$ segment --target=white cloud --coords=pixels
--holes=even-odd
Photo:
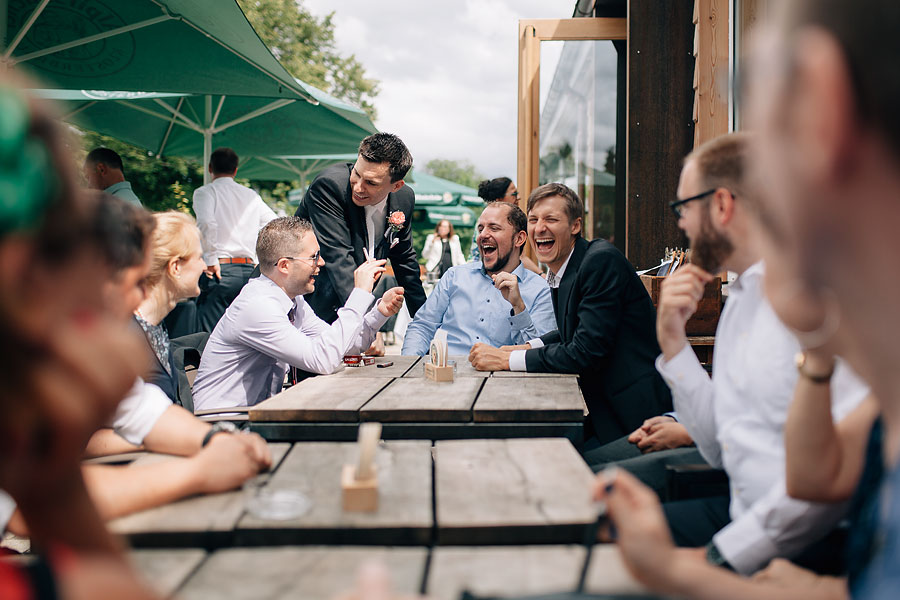
[[[517,35],[519,18],[569,18],[573,12],[576,0],[383,0],[379,2],[348,0],[337,3],[327,0],[301,0],[301,4],[319,17],[334,11],[336,44],[342,55],[354,54],[363,65],[367,74],[381,81],[381,92],[376,100],[379,129],[397,134],[408,144],[417,165],[424,166],[430,159],[441,158],[471,161],[486,176],[515,176],[516,163],[518,50]],[[550,47],[546,43],[542,59],[542,70],[555,65],[561,44]]]

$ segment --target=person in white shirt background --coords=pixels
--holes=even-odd
[[[435,231],[427,236],[423,248],[422,255],[426,260],[425,267],[427,272],[436,271],[438,280],[451,267],[466,263],[461,247],[459,236],[455,234],[453,226],[448,220],[444,219],[437,224]]]
[[[382,324],[402,306],[404,288],[390,288],[376,303],[372,291],[378,276],[383,273],[386,260],[367,260],[354,271],[354,288],[343,307],[337,311],[337,319],[330,325],[318,317],[302,296],[313,292],[320,269],[326,263],[321,257],[319,244],[310,222],[296,217],[281,217],[269,223],[260,231],[256,249],[260,259],[261,276],[250,281],[228,309],[211,335],[203,353],[193,393],[196,410],[254,405],[281,390],[288,366],[314,374],[329,374],[340,368],[344,355],[358,354],[370,346]]]
[[[193,207],[203,239],[204,259],[207,265],[206,276],[201,278],[201,294],[197,301],[197,330],[211,332],[222,315],[250,278],[257,263],[255,248],[259,229],[277,216],[255,191],[235,182],[239,161],[237,154],[230,148],[219,148],[211,153],[208,169],[213,178],[212,182],[196,189],[193,196]],[[192,332],[188,331],[169,332],[176,337]]]

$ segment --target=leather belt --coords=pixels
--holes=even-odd
[[[244,264],[253,265],[255,264],[252,259],[248,258],[219,258],[218,261],[221,264]]]

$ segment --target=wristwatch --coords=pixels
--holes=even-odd
[[[829,383],[834,373],[835,367],[834,362],[827,373],[818,374],[814,373],[810,373],[807,367],[807,356],[806,352],[800,352],[795,355],[795,364],[800,375],[815,384],[825,384]]]
[[[233,423],[225,421],[217,422],[212,425],[210,429],[205,435],[201,443],[201,447],[206,447],[214,435],[218,433],[235,433],[239,430]]]
[[[732,566],[721,554],[712,540],[706,546],[706,559],[709,564],[732,570],[734,570]]]

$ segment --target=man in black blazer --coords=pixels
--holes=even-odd
[[[412,158],[407,148],[397,136],[386,133],[376,133],[361,141],[357,162],[329,166],[315,178],[301,202],[295,216],[311,221],[326,265],[321,268],[315,291],[304,298],[319,317],[330,324],[337,319],[337,310],[343,306],[354,286],[353,271],[366,260],[366,253],[373,259],[389,259],[398,283],[402,288],[411,317],[426,300],[416,254],[413,247],[410,226],[415,199],[414,192],[402,181],[412,165]]]
[[[574,191],[562,184],[550,183],[535,189],[528,201],[528,233],[534,244],[538,259],[549,267],[548,278],[557,319],[558,329],[522,346],[497,348],[476,343],[470,354],[470,362],[479,370],[513,370],[535,372],[577,373],[589,411],[594,434],[600,443],[612,441],[637,429],[645,419],[672,410],[671,393],[653,365],[660,352],[655,333],[655,311],[648,293],[624,255],[607,241],[600,239],[589,242],[582,238],[583,206]]]

